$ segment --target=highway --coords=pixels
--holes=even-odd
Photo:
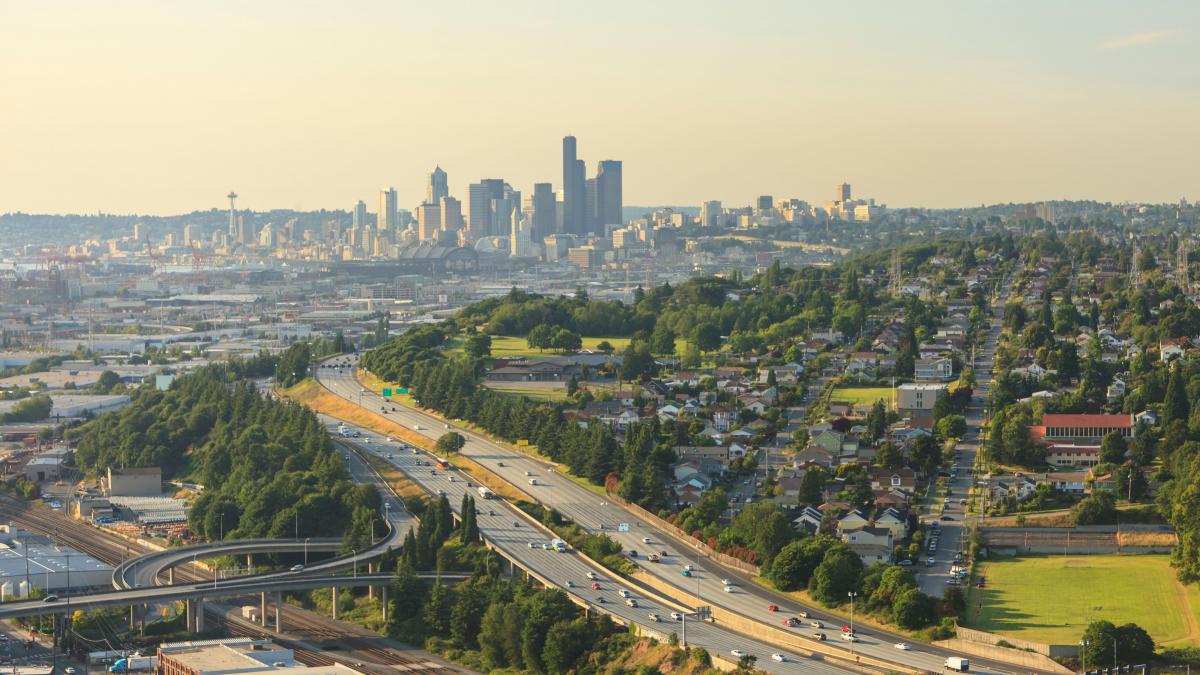
[[[468,493],[477,498],[478,522],[482,534],[487,541],[526,568],[569,594],[580,604],[607,611],[626,623],[636,623],[644,630],[664,637],[675,631],[682,638],[683,626],[670,618],[671,612],[692,610],[688,606],[660,604],[634,585],[572,553],[560,553],[542,547],[553,538],[520,510],[501,499],[484,500],[462,475],[435,469],[431,466],[431,455],[402,447],[401,443],[387,443],[386,438],[352,425],[363,437],[349,440],[358,444],[363,451],[372,452],[398,468],[431,493],[443,492],[457,513],[463,496]],[[715,654],[734,661],[731,650],[742,649],[758,658],[758,667],[778,673],[845,673],[845,669],[817,658],[808,658],[732,632],[711,623],[687,621],[687,640],[690,645],[701,646]],[[629,607],[619,590],[627,591],[638,606]],[[773,653],[782,653],[788,660],[782,663],[770,660]],[[598,590],[592,590],[589,572],[597,577]],[[662,621],[652,621],[650,614],[657,614]]]
[[[805,607],[788,597],[753,584],[749,578],[700,556],[699,550],[688,547],[633,517],[629,511],[554,471],[550,465],[489,440],[483,436],[408,407],[384,401],[378,392],[364,391],[354,377],[355,355],[334,360],[352,366],[342,369],[316,368],[318,380],[337,395],[355,403],[361,398],[364,409],[375,411],[386,405],[386,417],[432,440],[453,428],[468,440],[461,453],[565,515],[590,532],[604,532],[628,549],[637,550],[643,569],[685,592],[698,595],[707,604],[781,628],[782,619],[803,610],[824,624],[829,641],[824,646],[843,650],[845,658],[851,658],[851,644],[837,639],[844,621],[819,608]],[[909,639],[898,634],[855,626],[861,641],[853,645],[854,651],[909,668],[940,672],[949,651],[918,643],[909,651],[901,651],[894,646]],[[399,468],[422,479],[422,483],[447,491],[456,506],[465,487],[460,480],[451,484],[443,471],[434,477],[427,468],[416,467],[401,450],[402,443],[390,443],[375,433],[360,428],[369,448],[384,456],[392,453]],[[757,657],[759,667],[774,669],[769,655],[782,649],[722,630],[702,634],[689,624],[689,642],[697,638],[712,652],[728,655],[730,649],[739,648]],[[502,546],[527,544],[526,529],[505,527],[503,522],[480,518],[492,528],[487,534]],[[973,673],[1016,672],[1012,667],[972,658]],[[569,580],[578,585],[586,581],[580,574],[556,568],[550,578],[563,585]],[[661,564],[645,562],[646,551],[668,552]],[[682,577],[683,567],[689,563],[696,569],[691,578]],[[813,627],[792,628],[802,637],[813,634]],[[725,592],[725,578],[733,582],[733,592]],[[770,604],[779,605],[781,612],[767,611]],[[621,523],[629,524],[628,532],[617,531]],[[645,623],[645,610],[633,618]],[[649,627],[662,632],[662,625]],[[496,517],[507,522],[507,515]]]

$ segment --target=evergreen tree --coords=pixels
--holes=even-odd
[[[1164,427],[1174,421],[1179,420],[1186,423],[1191,406],[1189,402],[1185,384],[1182,373],[1182,368],[1181,364],[1175,364],[1172,369],[1162,407],[1162,423]]]

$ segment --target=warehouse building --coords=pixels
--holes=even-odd
[[[360,675],[358,671],[337,663],[327,666],[307,667],[296,662],[292,650],[278,645],[268,640],[245,638],[228,638],[224,639],[160,644],[157,654],[156,675],[235,675],[241,673],[254,673],[267,671],[296,673],[300,675]]]
[[[28,596],[32,588],[48,592],[59,592],[69,589],[76,591],[93,588],[110,588],[112,581],[112,567],[85,554],[65,546],[56,544],[46,537],[30,533],[11,525],[0,525],[0,602],[9,598]]]

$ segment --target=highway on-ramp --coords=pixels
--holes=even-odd
[[[786,596],[758,586],[744,576],[697,554],[698,550],[681,543],[641,521],[622,506],[554,471],[550,465],[497,443],[484,436],[409,407],[386,401],[376,392],[363,389],[353,375],[357,362],[354,356],[342,356],[334,360],[347,365],[343,368],[317,367],[318,380],[336,394],[371,411],[386,407],[388,419],[432,440],[452,429],[463,435],[468,441],[460,452],[590,531],[607,534],[628,550],[639,550],[641,568],[686,593],[698,594],[706,605],[718,606],[738,615],[782,627],[781,620],[803,609],[826,626],[824,632],[832,639],[823,646],[843,649],[846,658],[851,658],[851,644],[837,639],[844,621],[819,608],[805,607]],[[909,668],[941,672],[946,656],[959,654],[927,645],[915,644],[910,652],[897,649],[896,644],[909,640],[903,635],[855,625],[861,641],[852,646],[855,652]],[[751,647],[747,638],[719,630],[713,637],[721,645],[713,652],[726,654],[736,646],[757,657],[759,667],[771,668],[770,654],[784,649],[763,643]],[[375,433],[360,429],[373,451],[402,458],[401,443],[389,441]],[[971,657],[974,672],[1018,672],[1011,667]],[[526,532],[495,532],[502,542],[520,545]],[[645,563],[645,551],[668,551],[662,563]],[[440,481],[439,489],[448,490],[447,476],[429,476],[429,480]],[[807,626],[792,629],[801,637],[811,635],[815,629]],[[682,577],[683,566],[690,564],[696,569],[690,578]],[[734,581],[732,592],[725,592],[725,580]],[[555,580],[580,582],[580,578],[567,576]],[[628,532],[616,531],[622,522],[629,525]],[[780,606],[780,612],[767,611],[771,604]],[[401,468],[410,472],[416,468],[400,463]],[[689,622],[689,641],[693,630]]]

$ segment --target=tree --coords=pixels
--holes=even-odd
[[[545,644],[542,654],[542,660],[547,673],[565,673],[571,671],[574,664],[587,650],[590,645],[590,634],[588,625],[581,619],[571,621],[561,621],[552,625],[546,635]]]
[[[97,393],[106,394],[110,393],[116,388],[121,386],[121,379],[119,375],[113,371],[109,370],[105,370],[100,375],[95,383],[94,388]]]
[[[561,328],[555,334],[550,345],[556,349],[563,352],[578,351],[582,346],[582,340],[579,335],[565,328]]]
[[[1118,496],[1133,501],[1139,500],[1146,495],[1148,486],[1145,475],[1134,462],[1126,462],[1118,468],[1115,473],[1116,489]]]
[[[467,545],[475,544],[479,542],[480,538],[480,533],[477,521],[477,511],[474,499],[470,494],[464,494],[461,506],[461,517],[459,531],[460,540]]]
[[[719,326],[709,321],[705,321],[696,325],[692,334],[692,341],[701,352],[710,352],[716,350],[721,344],[721,332]]]
[[[478,646],[478,637],[480,632],[482,616],[487,607],[487,598],[482,590],[473,584],[468,583],[460,585],[457,589],[456,596],[450,615],[450,634],[455,643],[465,648],[474,648]]]
[[[626,348],[622,356],[622,361],[620,367],[620,375],[622,380],[633,381],[638,380],[643,375],[652,373],[654,369],[654,360],[648,349],[632,342]]]
[[[1162,412],[1162,423],[1164,427],[1176,420],[1187,421],[1190,408],[1186,387],[1182,373],[1182,368],[1181,364],[1175,364],[1171,373],[1163,403]]]
[[[887,469],[894,469],[901,468],[904,464],[906,458],[902,447],[901,447],[889,441],[881,444],[876,454],[875,461],[877,465]]]
[[[867,431],[868,440],[873,443],[884,437],[887,431],[887,410],[882,400],[876,400],[868,414],[865,423]]]
[[[650,337],[649,344],[650,351],[654,354],[668,356],[675,353],[676,334],[667,324],[665,321],[657,321]]]
[[[453,604],[452,589],[439,581],[435,582],[429,593],[422,615],[427,632],[431,635],[444,635],[450,632],[450,622]]]
[[[307,343],[298,343],[291,346],[280,355],[275,374],[275,378],[278,385],[285,388],[290,387],[307,377],[311,356],[310,350]]]
[[[610,341],[605,340],[600,342],[596,346],[597,350],[598,350],[605,354],[612,354],[615,350],[615,348]]]
[[[527,338],[527,342],[529,346],[540,350],[544,350],[552,347],[558,328],[554,326],[546,324],[539,324],[529,331]]]
[[[1105,435],[1102,440],[1100,455],[1101,462],[1113,464],[1120,464],[1124,462],[1127,449],[1125,438],[1119,431],[1112,431]]]
[[[962,438],[965,434],[967,429],[966,420],[962,415],[954,414],[947,415],[938,420],[936,426],[936,430],[939,436],[944,439],[955,438]]]
[[[1135,624],[1131,623],[1118,627],[1106,620],[1098,620],[1089,624],[1082,637],[1081,644],[1081,658],[1085,659],[1089,667],[1106,668],[1124,664],[1137,664],[1144,663],[1154,656],[1154,643],[1145,630]]]
[[[474,359],[485,358],[491,356],[492,338],[489,334],[483,333],[476,333],[467,337],[464,343],[464,351]]]
[[[893,619],[900,628],[911,630],[922,628],[931,624],[935,617],[933,599],[916,589],[910,589],[903,592],[895,599],[892,610]]]
[[[810,589],[813,597],[828,605],[839,605],[847,600],[847,593],[856,589],[863,570],[862,559],[846,546],[839,546],[830,549],[814,571],[810,583]]]
[[[1115,497],[1111,492],[1099,490],[1093,490],[1091,494],[1073,507],[1071,512],[1074,525],[1091,525],[1112,524],[1116,522],[1117,511],[1115,505]]]
[[[814,570],[822,563],[827,549],[839,543],[828,535],[819,535],[810,538],[794,541],[784,546],[771,565],[768,576],[774,585],[781,590],[796,590],[806,587],[813,575]]]
[[[438,453],[445,455],[455,453],[462,449],[465,446],[466,440],[462,435],[456,432],[448,432],[440,436],[436,442],[435,448]]]
[[[827,480],[827,476],[823,468],[814,466],[807,469],[801,481],[799,499],[800,503],[815,506],[823,502],[823,491]]]

